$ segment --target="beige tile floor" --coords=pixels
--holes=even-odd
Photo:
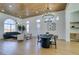
[[[46,48],[42,48],[39,43],[37,46],[37,40],[35,39],[29,39],[31,40],[20,41],[14,40],[10,40],[2,41],[1,39],[0,44],[0,55],[78,55],[79,53],[79,42],[71,42],[69,43],[61,40],[57,40],[57,49],[55,49],[53,45],[51,48],[47,48],[46,50]]]

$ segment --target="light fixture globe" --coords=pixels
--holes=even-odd
[[[47,21],[48,22],[52,22],[55,16],[53,14],[49,13],[44,13],[46,14],[43,14],[42,18],[46,24]]]

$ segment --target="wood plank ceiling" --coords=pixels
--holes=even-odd
[[[11,15],[17,17],[21,18],[25,18],[35,16],[42,14],[46,12],[48,7],[49,7],[49,10],[54,12],[55,11],[60,11],[65,9],[66,7],[66,3],[48,3],[50,4],[46,3],[0,3],[0,12]]]

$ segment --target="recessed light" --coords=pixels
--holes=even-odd
[[[12,6],[13,5],[9,5],[10,9]]]

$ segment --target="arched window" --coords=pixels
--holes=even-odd
[[[12,32],[16,31],[16,22],[15,21],[11,19],[7,19],[6,21],[5,19],[4,26],[4,32]]]

